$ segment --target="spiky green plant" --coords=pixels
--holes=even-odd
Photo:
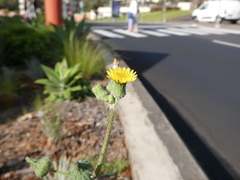
[[[40,111],[43,106],[43,99],[39,93],[37,93],[33,101],[33,104],[36,110],[39,111]]]
[[[58,39],[60,44],[62,44],[63,48],[63,53],[69,66],[73,66],[76,64],[80,62],[81,64],[82,65],[78,68],[83,72],[83,78],[86,79],[90,79],[93,74],[100,72],[104,69],[104,61],[100,52],[91,42],[86,39],[87,35],[89,34],[90,28],[90,27],[85,24],[85,20],[83,18],[83,20],[79,22],[75,22],[73,17],[72,16],[70,20],[66,19],[63,20],[63,25],[62,27],[58,26],[54,26],[55,30],[55,35]]]
[[[85,40],[87,36],[90,31],[90,26],[87,26],[85,23],[85,19],[79,22],[75,22],[74,17],[70,17],[72,18],[70,20],[66,19],[63,19],[63,26],[61,26],[53,25],[53,26],[55,30],[55,34],[58,38],[60,43],[61,42],[63,44],[68,41],[71,42],[80,41],[80,40],[84,41]]]
[[[70,158],[67,158],[66,155],[62,155],[59,160],[58,164],[54,162],[53,163],[53,168],[63,172],[68,172],[68,168],[69,169],[71,165],[70,162]],[[70,178],[69,177],[58,174],[54,174],[53,176],[49,174],[47,176],[42,179],[47,180],[70,180]]]
[[[66,42],[64,46],[64,52],[66,59],[70,66],[73,66],[79,62],[81,63],[81,66],[79,66],[79,70],[82,71],[84,80],[85,79],[90,79],[95,73],[103,74],[105,65],[104,62],[101,52],[89,41],[84,41],[86,42],[75,42],[71,44],[71,42]]]
[[[49,142],[53,143],[57,143],[61,137],[62,132],[62,128],[63,122],[60,115],[48,115],[44,116],[41,122],[43,131],[46,135],[48,138]]]
[[[82,77],[82,72],[79,71],[80,63],[76,64],[72,67],[68,67],[68,65],[65,59],[61,62],[56,63],[55,68],[53,69],[44,65],[41,65],[41,66],[47,77],[47,79],[39,79],[34,82],[40,84],[44,85],[44,89],[43,93],[49,95],[46,99],[46,100],[51,101],[57,101],[70,100],[75,98],[76,93],[79,95],[78,91],[84,91],[85,89],[81,83]],[[78,97],[76,98],[80,98],[82,97]]]

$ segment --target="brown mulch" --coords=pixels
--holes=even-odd
[[[37,179],[33,173],[33,169],[25,160],[26,156],[37,158],[45,156],[51,157],[54,161],[58,161],[61,155],[66,155],[73,162],[84,156],[91,156],[98,155],[100,152],[106,130],[107,120],[107,112],[106,107],[102,102],[98,101],[94,98],[86,98],[85,100],[80,102],[76,101],[66,101],[55,104],[51,113],[56,114],[61,114],[61,119],[63,123],[61,139],[53,144],[43,131],[42,123],[45,116],[43,116],[43,112],[33,111],[4,123],[0,125],[0,180],[30,180]],[[128,154],[124,139],[124,133],[118,115],[114,122],[106,158],[107,161],[111,161],[115,159],[122,160],[128,160]],[[130,165],[127,169],[119,175],[131,178]],[[5,117],[4,115],[0,113],[0,117]]]

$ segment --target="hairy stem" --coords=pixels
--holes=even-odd
[[[99,156],[95,170],[95,175],[98,177],[101,170],[102,164],[103,166],[104,156],[105,158],[107,148],[109,141],[112,127],[114,118],[115,116],[115,107],[111,107],[113,108],[110,108],[109,113],[107,129],[106,135],[105,133],[104,143],[102,147],[101,152]]]
[[[36,163],[37,159],[31,158],[28,157],[28,155],[25,159],[29,164],[30,162],[30,165],[34,166]]]
[[[58,170],[50,169],[50,171],[55,173],[60,174],[65,176],[70,177],[70,174],[59,171]]]

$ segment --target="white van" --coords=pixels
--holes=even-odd
[[[229,21],[233,23],[237,23],[237,22],[240,18],[240,1],[236,0],[216,0],[214,1],[206,1],[195,10],[194,10],[192,14],[192,18],[196,21],[203,22],[220,22],[223,20]]]

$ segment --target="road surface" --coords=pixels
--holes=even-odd
[[[130,33],[124,30],[127,28],[122,23],[100,23],[93,26],[91,31],[102,37],[103,41],[107,44],[123,58],[129,66],[137,71],[140,79],[158,104],[167,116],[170,121],[210,179],[222,180],[240,179],[240,79],[240,30],[231,30],[187,25],[155,24],[141,24],[139,33]]]

